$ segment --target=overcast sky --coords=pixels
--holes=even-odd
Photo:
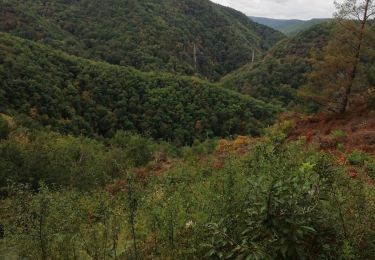
[[[222,5],[229,6],[242,12],[250,16],[257,16],[273,18],[284,19],[300,19],[323,18],[327,18],[332,17],[334,10],[333,0],[210,0]]]

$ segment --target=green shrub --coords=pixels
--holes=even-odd
[[[331,131],[330,135],[333,140],[335,143],[337,149],[343,151],[345,147],[344,146],[344,142],[347,137],[347,135],[343,130],[337,129],[332,131]]]
[[[10,132],[10,128],[8,123],[7,120],[5,120],[0,114],[0,140],[2,139],[6,139],[8,136]]]
[[[185,158],[195,158],[199,157],[206,156],[213,153],[216,147],[217,143],[218,142],[214,139],[208,139],[203,142],[196,141],[191,145],[193,146],[186,146],[182,148],[181,147],[182,152],[182,156]]]
[[[231,200],[233,205],[229,214],[228,219],[237,219],[234,226],[228,225],[224,217],[216,222],[212,222],[208,225],[209,241],[205,244],[208,257],[220,258],[279,259],[315,259],[342,258],[350,254],[358,259],[366,258],[373,253],[371,246],[371,234],[366,228],[352,231],[359,223],[363,223],[364,227],[370,228],[369,223],[374,223],[373,216],[374,212],[372,206],[368,204],[363,181],[359,180],[355,181],[347,178],[347,171],[336,163],[328,154],[306,149],[306,145],[302,143],[295,143],[281,146],[276,143],[270,142],[261,144],[250,153],[248,158],[241,167],[237,167],[235,171],[242,171],[241,177],[235,181],[235,191],[246,194],[246,201],[241,203],[241,199],[235,196]],[[369,241],[361,241],[358,245],[358,240],[362,236],[369,236]],[[240,189],[236,181],[247,182]]]
[[[366,184],[360,179],[348,179],[346,167],[341,166],[327,153],[309,148],[303,141],[284,143],[278,139],[265,138],[253,145],[249,153],[243,157],[232,156],[216,158],[223,163],[223,167],[214,167],[208,155],[178,162],[162,174],[143,182],[129,169],[121,176],[113,176],[115,180],[101,188],[95,182],[89,191],[76,190],[72,187],[56,190],[48,189],[42,185],[39,192],[18,190],[9,193],[7,200],[3,200],[5,207],[0,207],[0,224],[4,227],[6,243],[10,248],[20,248],[18,257],[62,259],[78,258],[113,259],[133,258],[144,259],[150,258],[163,259],[313,259],[371,259],[374,254],[375,212],[373,201],[375,194],[374,187]],[[129,144],[144,138],[118,132],[111,147],[105,147],[106,154],[96,149],[94,153],[112,160],[104,160],[100,173],[93,170],[98,169],[99,157],[86,161],[95,168],[84,168],[78,173],[100,177],[99,173],[105,174],[114,173],[117,165],[123,166],[125,161],[120,155],[129,153],[126,149]],[[58,167],[50,168],[51,157],[35,157],[43,160],[48,169],[58,171]],[[44,153],[53,147],[40,142],[38,146],[46,148],[36,151]],[[69,150],[61,139],[58,143],[59,149],[65,147],[68,154],[76,148]],[[197,144],[197,151],[207,151]],[[71,141],[71,146],[84,146]]]
[[[366,161],[370,160],[369,159],[369,156],[365,153],[361,151],[356,150],[347,156],[347,160],[348,160],[350,164],[357,166],[364,166]]]
[[[122,176],[123,172],[131,166],[133,158],[137,159],[140,155],[135,152],[131,152],[123,153],[121,149],[109,149],[103,144],[95,140],[81,137],[63,136],[57,133],[35,132],[36,133],[25,134],[0,142],[0,188],[6,186],[7,181],[29,184],[35,189],[37,189],[41,180],[49,186],[70,187],[82,190],[87,190],[97,185],[102,186],[114,179]]]
[[[347,156],[347,159],[351,165],[359,166],[360,167],[364,167],[367,172],[368,172],[369,176],[375,179],[375,160],[372,156],[361,151],[356,150],[351,153],[351,154]]]
[[[115,135],[111,141],[111,144],[122,149],[122,151],[126,156],[128,158],[133,162],[135,167],[143,166],[152,160],[154,152],[154,147],[150,139],[137,134],[133,134],[126,132],[118,131]]]
[[[371,178],[373,178],[375,181],[375,160],[371,158],[372,159],[365,162],[365,167],[366,167]]]
[[[331,137],[335,139],[342,139],[347,137],[347,133],[346,135],[345,131],[338,129],[334,130],[330,133],[330,135]]]

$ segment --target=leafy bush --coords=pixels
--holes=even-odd
[[[335,139],[343,139],[347,137],[347,135],[343,130],[337,129],[335,130],[333,130],[330,134],[331,137]]]
[[[349,162],[353,165],[359,166],[365,168],[370,176],[371,177],[374,179],[375,179],[375,160],[372,156],[361,151],[356,151],[358,150],[354,151],[347,157],[347,158]]]
[[[330,136],[335,144],[337,149],[343,151],[345,147],[344,144],[346,137],[347,139],[347,135],[343,130],[337,129],[332,131],[331,130]]]
[[[0,140],[2,139],[6,139],[8,136],[10,132],[10,128],[8,123],[0,114]]]
[[[78,138],[70,136],[63,136],[59,134],[50,132],[19,133],[15,132],[14,136],[0,143],[0,189],[5,188],[8,182],[30,184],[32,188],[38,189],[40,182],[44,182],[47,186],[62,187],[73,187],[79,190],[88,190],[97,185],[102,187],[112,181],[119,178],[123,178],[127,170],[135,166],[142,166],[152,160],[156,145],[149,140],[138,135],[132,135],[120,132],[112,139],[108,141],[113,145],[109,147],[98,141],[82,137]]]
[[[365,166],[368,170],[368,172],[371,178],[375,180],[375,160],[373,159],[371,160],[369,160],[365,162]]]
[[[146,138],[139,135],[119,131],[115,135],[110,141],[111,144],[116,147],[121,148],[122,152],[126,157],[131,159],[136,167],[143,166],[152,160],[153,156],[155,152],[154,149],[155,149],[154,145],[151,140]]]
[[[369,159],[369,156],[363,152],[361,151],[356,150],[347,156],[347,160],[351,163],[350,164],[358,166],[364,166],[365,162]]]
[[[151,177],[145,181],[129,169],[119,178],[101,188],[95,184],[88,190],[78,190],[73,188],[49,189],[44,185],[39,186],[39,193],[15,186],[11,186],[6,200],[1,200],[0,215],[0,224],[4,227],[5,241],[9,248],[16,248],[18,257],[61,259],[75,255],[79,258],[121,258],[202,259],[206,258],[231,259],[344,259],[350,257],[356,259],[370,259],[374,255],[375,223],[374,187],[366,184],[361,180],[348,178],[346,169],[335,162],[329,154],[314,150],[301,141],[286,144],[274,129],[275,138],[266,137],[254,144],[248,154],[241,158],[233,154],[224,159],[223,168],[215,168],[209,156],[180,161],[161,175]],[[119,141],[111,149],[117,149],[112,152],[118,155],[122,151],[118,147],[123,142]],[[123,133],[119,133],[120,140],[128,137]],[[119,163],[117,158],[106,167]],[[87,168],[87,174],[94,173],[93,169]]]
[[[220,224],[211,224],[210,229],[212,237],[211,249],[208,253],[212,256],[235,257],[244,258],[248,257],[266,259],[285,258],[290,259],[306,257],[321,247],[316,237],[319,221],[315,219],[321,198],[326,196],[323,192],[327,187],[327,180],[330,173],[318,171],[319,165],[326,159],[318,154],[305,157],[308,153],[300,156],[299,146],[292,146],[285,150],[269,143],[259,145],[256,149],[244,163],[243,168],[246,180],[247,198],[242,207],[234,208],[235,212],[230,212],[230,218],[234,218],[237,214],[241,214],[243,218],[236,226],[235,233],[232,232],[232,227]],[[313,241],[311,248],[305,246],[306,241]]]
[[[8,200],[4,205],[8,211],[0,211],[2,217],[0,223],[6,227],[5,234],[8,239],[7,242],[18,246],[11,249],[18,257],[38,259],[73,259],[77,257],[98,259],[105,258],[123,257],[130,247],[119,243],[119,231],[121,227],[120,218],[126,218],[125,198],[121,196],[113,197],[109,192],[99,191],[87,193],[78,193],[74,191],[53,191],[42,185],[39,189],[39,193],[35,194],[26,187],[12,187],[9,192],[14,199],[10,205]]]

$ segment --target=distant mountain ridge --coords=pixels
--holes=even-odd
[[[293,35],[303,30],[309,29],[311,27],[317,24],[319,24],[327,21],[331,19],[327,18],[316,18],[308,20],[290,19],[275,19],[271,18],[259,17],[250,16],[249,18],[253,21],[266,26],[270,27],[283,33],[287,35]]]

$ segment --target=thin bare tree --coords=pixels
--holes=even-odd
[[[353,85],[358,72],[358,68],[360,61],[361,53],[366,32],[366,27],[373,16],[375,16],[375,0],[343,0],[341,1],[334,1],[337,11],[335,14],[336,18],[345,29],[350,30],[354,34],[355,38],[355,45],[354,58],[352,63],[352,67],[350,71],[349,80],[346,85],[344,94],[342,107],[340,112],[343,113],[348,110],[349,98],[352,92]]]

